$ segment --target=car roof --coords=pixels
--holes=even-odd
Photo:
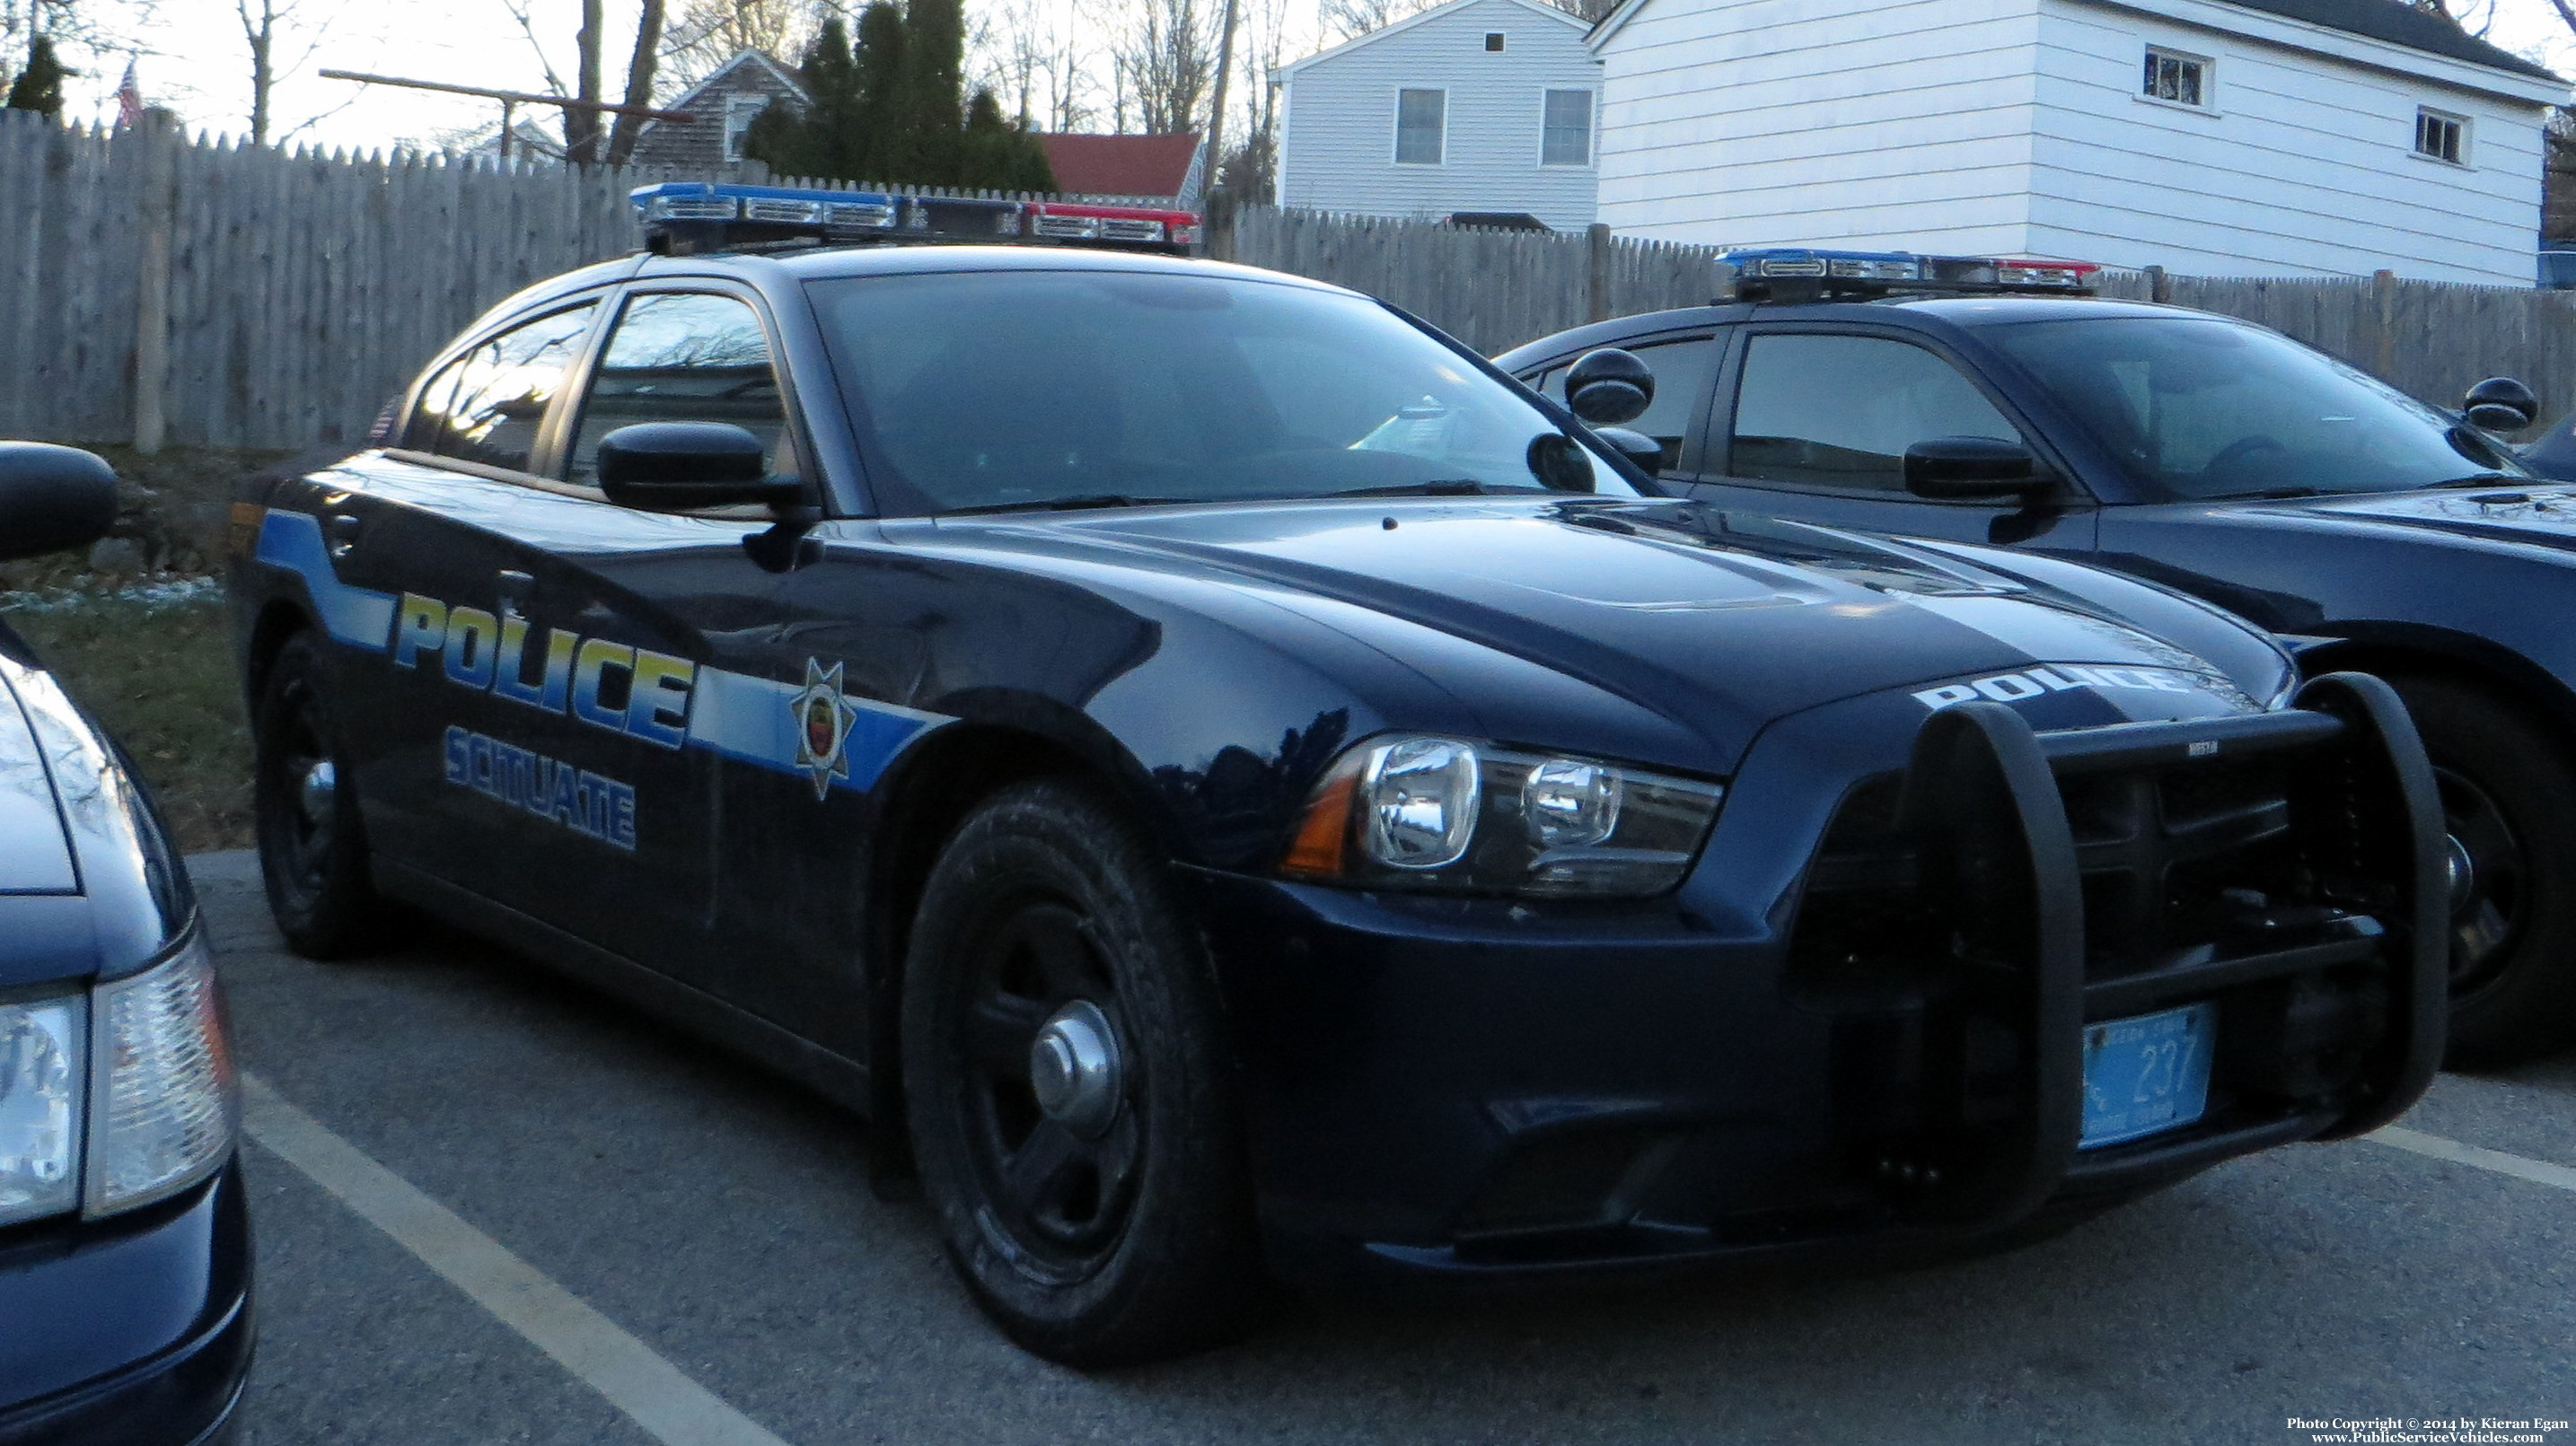
[[[1611,345],[1640,334],[1732,323],[1795,320],[1821,322],[1885,322],[1893,319],[1927,321],[1965,329],[2042,320],[2179,317],[2239,324],[2232,318],[2150,302],[2106,298],[2004,295],[1954,296],[1896,296],[1874,299],[1800,303],[1720,304],[1636,314],[1569,329],[1527,343],[1495,357],[1497,364],[1510,371],[1593,346]]]
[[[731,253],[647,260],[639,275],[704,274],[709,270],[803,281],[879,275],[995,271],[1092,271],[1165,274],[1192,277],[1213,277],[1291,284],[1307,289],[1353,295],[1348,289],[1279,272],[1221,262],[1146,253],[1059,246],[987,246],[938,244],[934,245],[888,245],[823,248],[780,253]]]

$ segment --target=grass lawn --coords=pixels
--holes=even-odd
[[[208,591],[179,602],[154,602],[125,593],[87,592],[0,610],[0,619],[33,645],[68,691],[129,751],[185,851],[246,847],[251,837],[251,757],[247,728],[233,665],[229,624],[219,595]]]

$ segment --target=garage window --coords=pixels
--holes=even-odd
[[[1445,89],[1407,89],[1399,90],[1396,125],[1395,161],[1400,164],[1438,165],[1443,163],[1445,146]]]
[[[1549,89],[1544,95],[1542,165],[1588,166],[1591,161],[1590,149],[1593,93],[1586,89]]]

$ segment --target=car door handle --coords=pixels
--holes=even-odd
[[[535,578],[527,572],[515,570],[500,570],[497,575],[497,589],[502,611],[505,615],[522,616],[532,604],[535,593]]]
[[[363,527],[363,518],[353,514],[333,514],[326,520],[325,527],[328,540],[328,552],[333,559],[346,557],[358,540]]]

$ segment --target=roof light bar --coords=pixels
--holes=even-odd
[[[1931,256],[1902,252],[1837,251],[1808,248],[1755,248],[1730,251],[1719,258],[1722,300],[1796,302],[1917,291],[1968,293],[2091,295],[2098,265],[2086,262],[2035,259]]]
[[[637,188],[630,196],[650,251],[672,255],[878,243],[915,242],[1055,244],[1187,254],[1199,240],[1199,216],[1193,212],[1103,205],[797,189],[700,182],[676,182]]]

